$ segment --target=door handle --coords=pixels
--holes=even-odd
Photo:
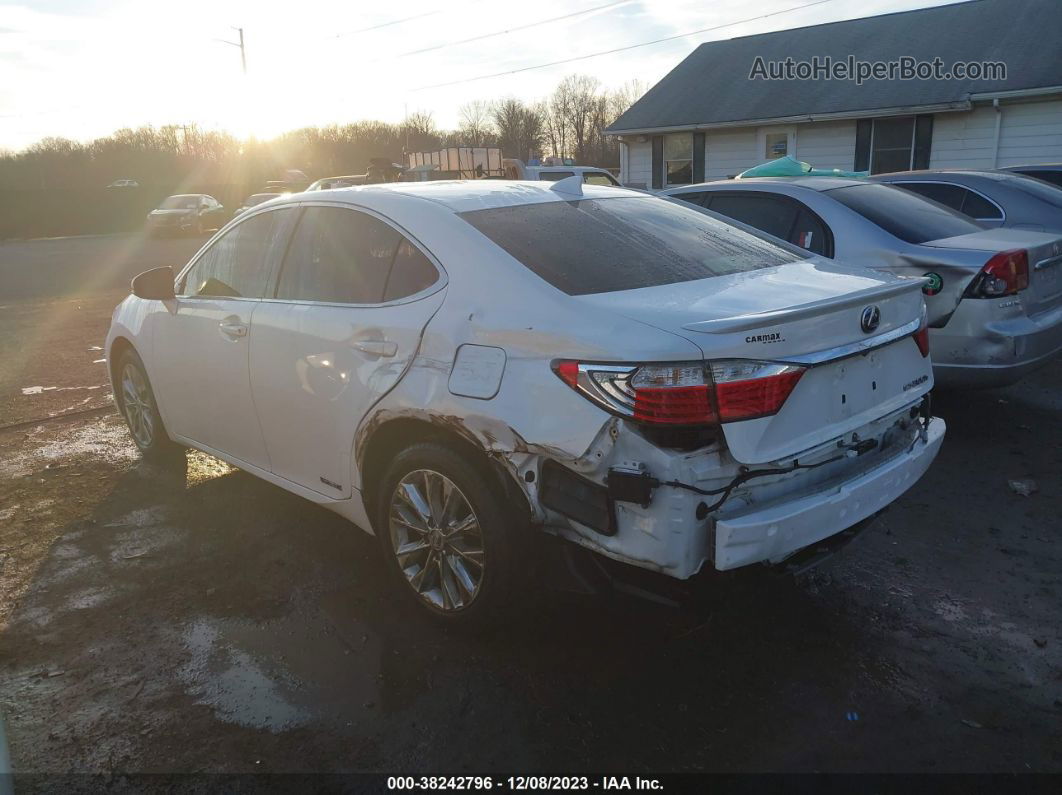
[[[351,343],[352,347],[364,353],[375,356],[384,357],[394,357],[397,353],[398,347],[395,342],[380,340],[358,340]]]
[[[248,326],[240,322],[223,321],[219,323],[219,328],[222,333],[234,339],[246,337],[248,332]]]

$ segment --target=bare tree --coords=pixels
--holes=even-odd
[[[431,111],[416,111],[408,115],[403,125],[403,132],[405,136],[407,150],[413,152],[431,150],[439,147],[440,135]]]
[[[516,98],[508,98],[497,102],[491,107],[491,117],[498,133],[498,144],[505,155],[526,160],[538,153],[545,136],[545,112],[542,105],[529,105]]]
[[[490,103],[483,100],[475,100],[461,106],[459,110],[460,120],[456,138],[461,141],[463,145],[478,147],[490,145],[494,143],[496,136],[492,119]]]

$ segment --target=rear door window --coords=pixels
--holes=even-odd
[[[765,194],[732,193],[719,191],[711,193],[705,206],[710,210],[735,219],[782,239],[787,239],[797,215],[798,208],[794,203],[781,198]]]
[[[801,208],[788,239],[792,243],[813,253],[828,257],[832,256],[832,246],[830,242],[830,237],[823,222],[806,208]]]
[[[942,204],[954,210],[962,212],[963,203],[968,191],[961,186],[941,183],[921,182],[901,182],[897,183],[890,183]]]
[[[735,227],[681,203],[641,196],[628,198],[590,199],[493,208],[460,213],[461,217],[530,270],[555,287],[573,296],[633,289],[694,280],[764,268],[799,261],[801,257],[768,240]]]
[[[287,226],[285,222],[292,208],[281,208],[253,216],[233,227],[213,243],[184,275],[178,288],[178,294],[189,296],[237,297],[264,297],[269,287],[271,272],[271,260]]]
[[[899,239],[914,244],[978,232],[984,228],[968,217],[924,198],[910,191],[901,189],[891,185],[868,183],[830,189],[824,193]]]
[[[970,190],[966,190],[964,199],[961,210],[964,214],[979,220],[998,220],[1003,218],[1003,214],[1001,210],[998,206],[976,191]]]
[[[423,252],[388,224],[369,214],[352,208],[312,206],[303,211],[285,257],[275,296],[286,300],[358,304],[376,304],[409,296],[428,288],[439,279],[439,272]]]
[[[439,272],[422,251],[403,237],[398,244],[384,294],[384,301],[391,301],[413,295],[433,285],[439,278]]]
[[[583,176],[583,180],[585,184],[605,186],[617,186],[620,184],[610,175],[598,172],[584,172]]]
[[[550,171],[546,172],[539,172],[539,179],[543,181],[557,181],[574,176],[574,172],[570,171]]]

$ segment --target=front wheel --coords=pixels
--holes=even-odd
[[[509,604],[516,577],[517,548],[524,536],[522,514],[505,499],[508,492],[500,478],[486,466],[475,466],[450,448],[436,443],[421,443],[406,449],[396,457],[381,485],[377,500],[376,533],[398,585],[419,607],[440,620],[457,625],[481,625],[498,616]]]
[[[172,455],[180,449],[167,435],[142,361],[135,351],[127,350],[119,359],[118,403],[127,424],[134,443],[146,458],[161,459]]]

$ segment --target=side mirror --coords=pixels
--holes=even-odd
[[[134,277],[131,283],[132,292],[136,297],[148,300],[170,300],[175,298],[173,267],[165,266],[146,271]]]

